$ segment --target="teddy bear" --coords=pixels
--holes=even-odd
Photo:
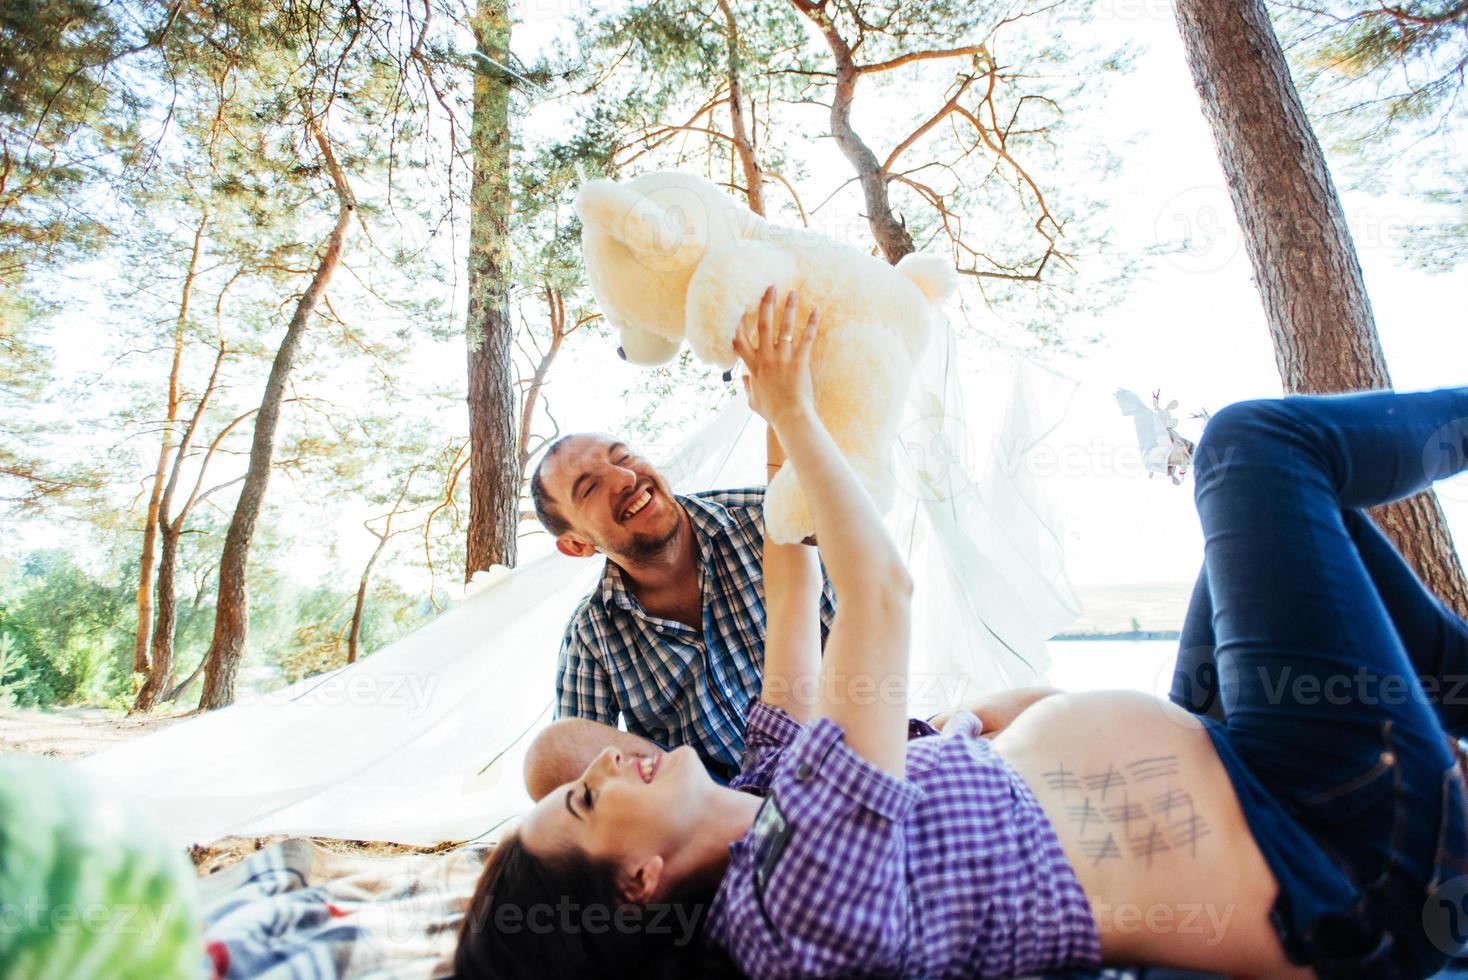
[[[743,316],[754,313],[766,288],[773,285],[782,298],[790,289],[798,293],[797,323],[804,324],[812,308],[821,314],[811,357],[815,409],[845,458],[883,512],[890,506],[895,483],[890,458],[909,385],[940,306],[957,288],[958,277],[951,263],[935,255],[913,253],[894,265],[806,229],[785,228],[751,212],[711,182],[681,173],[653,172],[624,181],[588,180],[580,188],[573,204],[582,224],[582,247],[589,284],[606,320],[620,332],[620,355],[632,364],[657,365],[672,359],[686,340],[697,359],[728,371],[737,360],[732,341]],[[766,532],[778,543],[797,542],[814,533],[810,507],[793,466],[784,466],[770,482],[765,499]]]

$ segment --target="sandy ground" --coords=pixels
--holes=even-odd
[[[119,743],[182,720],[189,713],[165,714],[130,717],[120,712],[103,708],[65,708],[46,710],[0,708],[0,753],[24,753],[68,760],[81,758]]]
[[[47,710],[0,708],[0,754],[19,753],[69,760],[78,759],[139,736],[186,719],[192,712],[143,716],[129,716],[119,711],[102,708],[63,708]],[[264,837],[231,837],[190,848],[190,856],[202,877],[235,863],[262,848],[285,838],[281,836]],[[389,843],[311,838],[328,849],[362,854],[385,855],[405,853],[430,853],[452,849],[452,843],[433,848],[414,847]]]

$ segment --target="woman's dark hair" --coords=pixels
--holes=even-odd
[[[517,833],[510,833],[491,852],[461,925],[454,961],[454,980],[573,978],[719,978],[740,976],[725,955],[704,942],[703,921],[713,895],[684,895],[670,901],[641,906],[622,901],[617,894],[615,866],[572,850],[548,857],[529,853]]]

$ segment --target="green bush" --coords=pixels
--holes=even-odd
[[[16,705],[31,706],[104,702],[122,692],[129,684],[134,615],[134,593],[123,575],[115,583],[95,578],[62,551],[44,551],[30,554],[0,581],[0,637],[4,637],[0,671],[0,694]]]
[[[135,598],[136,564],[91,572],[63,551],[33,552],[17,562],[0,562],[0,705],[42,707],[81,704],[130,707],[141,677],[130,672],[136,613]],[[319,585],[306,587],[263,561],[251,568],[250,627],[245,667],[263,668],[288,682],[345,664],[348,628],[356,590]],[[384,575],[373,584],[365,611],[357,654],[362,657],[430,618],[433,609],[420,597],[410,596]],[[186,586],[178,597],[174,660],[175,678],[181,679],[193,670],[210,645],[214,615],[212,588],[197,596]],[[256,670],[253,683],[272,684]],[[181,704],[196,696],[197,689],[183,693]]]

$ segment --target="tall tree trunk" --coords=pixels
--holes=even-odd
[[[365,607],[366,598],[369,588],[372,570],[387,542],[387,538],[383,535],[364,567],[360,580],[350,624],[346,664],[350,665],[356,662],[358,655],[358,647]]]
[[[150,493],[145,520],[136,593],[136,625],[132,669],[133,673],[146,673],[149,668],[149,642],[153,613],[152,596],[159,522],[158,515],[167,458],[171,449],[171,418],[165,422],[165,430]]]
[[[369,522],[364,522],[364,527],[378,539],[378,543],[365,565],[361,575],[350,625],[347,661],[348,665],[356,663],[366,600],[373,569],[394,533],[392,526],[407,497],[418,467],[414,466],[406,476],[398,497],[385,518],[383,530],[379,532],[373,530]]]
[[[177,700],[198,678],[205,668],[206,660],[202,657],[191,673],[165,694],[162,698],[162,702],[171,702]]]
[[[566,321],[564,294],[547,283],[542,290],[546,300],[550,338],[547,347],[541,352],[532,375],[525,388],[520,409],[519,427],[516,440],[516,453],[522,474],[532,454],[531,442],[533,425],[542,390],[549,372],[560,352],[566,337],[594,317],[584,318],[568,329]]]
[[[178,314],[175,325],[173,351],[168,386],[168,394],[162,441],[151,488],[146,516],[137,590],[137,621],[134,645],[133,672],[147,672],[149,668],[149,639],[153,612],[152,599],[156,541],[158,535],[160,508],[168,459],[173,448],[172,442],[180,404],[180,375],[190,297],[197,270],[203,236],[209,220],[207,204],[203,209],[193,240],[191,253],[182,288]]]
[[[197,680],[204,670],[206,658],[202,656],[190,674],[163,695],[162,702],[171,702],[176,700]],[[196,612],[201,606],[205,588],[201,585],[197,589],[191,606]],[[207,580],[214,569],[211,567],[204,572],[203,578]]]
[[[340,202],[339,214],[310,284],[300,298],[274,360],[256,418],[251,453],[243,485],[227,534],[219,565],[219,579],[214,632],[205,660],[205,678],[199,708],[208,710],[229,705],[235,698],[235,680],[246,639],[248,623],[246,568],[249,548],[270,476],[278,422],[286,385],[309,321],[337,267],[355,206],[352,193],[323,133],[313,123],[312,132],[330,173]]]
[[[173,643],[176,624],[176,599],[174,585],[178,544],[186,518],[193,505],[200,499],[200,489],[210,461],[219,443],[238,420],[217,437],[199,467],[195,487],[188,500],[175,516],[173,512],[174,497],[196,433],[211,398],[217,387],[221,368],[227,352],[227,344],[221,339],[212,371],[174,452],[173,464],[159,502],[157,522],[163,545],[157,564],[157,614],[153,625],[150,663],[146,677],[133,706],[133,711],[151,711],[170,686],[173,669]]]
[[[365,565],[361,574],[351,619],[348,640],[347,665],[355,663],[358,657],[358,649],[365,609],[365,605],[373,570],[392,535],[391,525],[396,509],[388,515],[385,529],[381,534],[367,529],[378,538],[378,543]],[[404,498],[399,497],[399,506]],[[403,496],[407,496],[405,487]]]
[[[510,22],[507,0],[480,0],[472,23],[480,56],[474,81],[471,138],[473,154],[468,281],[469,296],[466,328],[470,438],[470,501],[465,578],[494,564],[515,564],[521,470],[517,455],[515,423],[516,394],[512,360],[514,332],[509,310],[508,224],[511,210],[509,117],[511,82],[505,67],[509,60]]]
[[[165,521],[158,526],[162,543],[157,575],[157,600],[153,626],[151,660],[145,682],[134,704],[134,711],[151,711],[171,686],[173,675],[173,642],[177,616],[176,596],[174,580],[180,531]]]
[[[830,115],[831,135],[854,169],[863,193],[866,217],[873,236],[885,260],[894,265],[915,250],[914,242],[903,221],[894,212],[890,200],[888,175],[874,153],[852,126],[851,115],[857,82],[860,75],[853,51],[841,32],[825,3],[812,0],[791,0],[793,6],[819,29],[831,52],[835,63],[835,82]]]
[[[761,216],[766,215],[763,197],[763,174],[757,160],[752,129],[746,122],[743,102],[742,61],[739,51],[739,37],[738,26],[729,0],[718,0],[725,22],[725,36],[728,62],[727,71],[729,86],[728,101],[733,147],[743,172],[747,199],[750,210]]]
[[[1191,69],[1227,181],[1268,320],[1284,389],[1290,393],[1323,393],[1389,388],[1391,384],[1361,271],[1342,205],[1262,0],[1176,0],[1177,19]],[[1373,517],[1430,588],[1463,615],[1468,615],[1468,586],[1436,496],[1431,491],[1374,511]]]

